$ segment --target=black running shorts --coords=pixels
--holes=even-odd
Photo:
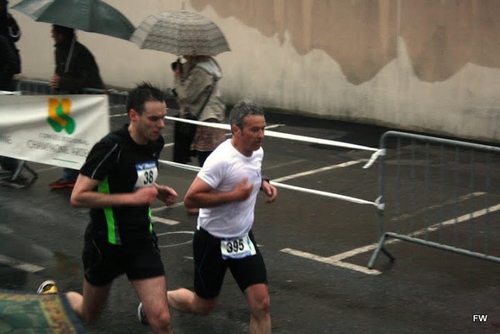
[[[223,259],[220,246],[220,239],[212,236],[207,231],[200,229],[195,232],[193,239],[194,269],[195,270],[194,289],[198,296],[205,299],[212,299],[218,296],[221,290],[226,270],[229,268],[241,291],[254,284],[268,284],[267,273],[263,257],[258,248],[254,237],[251,230],[248,235],[254,244],[256,251],[255,255],[246,257],[241,259]]]
[[[156,234],[151,242],[126,247],[121,245],[113,245],[108,243],[105,233],[93,233],[87,229],[85,233],[84,246],[82,253],[85,279],[94,286],[102,286],[106,285],[122,274],[126,274],[129,280],[135,280],[156,277],[164,275],[164,269],[159,249],[157,245]]]

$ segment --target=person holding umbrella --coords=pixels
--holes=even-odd
[[[179,11],[167,11],[151,15],[142,21],[129,39],[141,48],[162,51],[178,56],[182,55],[186,62],[181,64],[180,59],[171,65],[174,72],[174,88],[170,90],[172,97],[177,99],[180,109],[180,117],[206,122],[222,123],[224,119],[225,113],[225,106],[220,97],[219,82],[222,77],[222,72],[220,67],[213,57],[221,53],[231,51],[226,39],[220,28],[212,21],[200,14],[187,11],[183,9]],[[174,133],[175,140],[173,155],[174,162],[185,163],[190,162],[191,152],[198,156],[199,165],[203,166],[204,162],[209,155],[225,138],[224,130],[212,127],[191,125],[186,123],[176,122]],[[189,208],[188,213],[197,214],[199,210],[195,208]]]
[[[49,81],[49,85],[56,93],[65,94],[76,94],[83,88],[105,89],[100,75],[98,66],[91,52],[76,39],[75,30],[80,30],[118,38],[128,40],[135,29],[133,24],[119,11],[105,2],[98,0],[80,0],[76,1],[58,0],[22,0],[10,8],[25,14],[35,21],[52,23],[52,37],[55,43],[55,72]],[[78,174],[77,170],[65,168],[62,177],[50,184],[51,189],[73,188]]]
[[[180,117],[211,123],[222,123],[225,115],[225,106],[220,97],[218,83],[222,76],[222,72],[219,65],[213,57],[200,55],[185,55],[186,63],[181,63],[179,59],[171,65],[174,72],[174,88],[169,90],[176,99],[180,108]],[[176,122],[174,130],[173,162],[188,163],[191,155],[197,155],[199,166],[202,167],[209,154],[220,144],[225,140],[225,130],[217,128]],[[187,210],[189,214],[198,214],[197,208]],[[181,129],[193,129],[186,133]]]
[[[82,44],[77,41],[74,29],[54,24],[51,31],[52,37],[55,43],[55,72],[51,77],[49,81],[50,87],[56,92],[60,94],[77,94],[81,88],[89,88],[104,89],[104,84],[100,75],[99,68],[92,53]],[[62,177],[55,181],[50,183],[51,189],[73,188],[75,184],[78,174],[78,170],[68,168],[64,168]]]
[[[104,89],[104,84],[101,78],[98,66],[92,53],[82,44],[78,41],[74,29],[54,24],[52,26],[51,35],[55,43],[55,72],[51,77],[49,83],[50,87],[60,93],[67,93],[71,94],[78,93],[81,88],[89,88]]]
[[[225,116],[225,105],[222,101],[218,87],[218,83],[222,77],[222,71],[219,65],[213,57],[201,55],[187,55],[183,57],[187,62],[181,63],[179,59],[171,65],[174,72],[174,88],[170,90],[172,96],[176,98],[180,108],[180,117],[207,122],[222,123]],[[192,138],[185,138],[191,141],[187,143],[180,143],[177,141],[174,147],[173,161],[183,163],[189,162],[189,152],[183,152],[183,146],[185,151],[195,151],[200,166],[202,166],[208,156],[225,138],[225,133],[223,129],[203,126],[195,126],[195,131]]]

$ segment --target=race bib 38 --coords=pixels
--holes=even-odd
[[[158,174],[158,170],[155,162],[146,162],[136,165],[137,175],[137,180],[135,186],[137,188],[148,186],[152,186],[156,181]]]

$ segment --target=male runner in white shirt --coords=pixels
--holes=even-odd
[[[263,154],[262,143],[266,124],[263,109],[252,101],[244,100],[236,104],[230,113],[229,120],[231,127],[232,137],[221,144],[211,153],[185,195],[184,203],[187,208],[200,208],[197,227],[193,239],[193,251],[195,268],[194,279],[194,291],[182,288],[168,292],[168,304],[179,311],[207,315],[214,309],[223,283],[225,272],[229,268],[239,287],[244,293],[251,310],[250,325],[250,333],[271,333],[270,299],[268,291],[266,267],[252,232],[255,205],[258,192],[262,190],[267,196],[267,202],[273,202],[277,195],[277,189],[261,177],[261,169]]]

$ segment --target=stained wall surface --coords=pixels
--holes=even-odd
[[[500,56],[500,22],[496,17],[500,11],[500,2],[496,0],[200,0],[183,1],[177,0],[104,0],[124,13],[136,27],[147,15],[167,10],[180,10],[184,2],[185,10],[201,13],[217,23],[225,34],[232,50],[216,57],[223,69],[224,76],[220,84],[224,100],[230,105],[243,97],[253,98],[267,108],[279,109],[284,112],[388,126],[394,128],[500,143]],[[96,57],[106,84],[112,87],[131,88],[135,83],[146,80],[163,87],[169,87],[173,79],[169,65],[177,56],[150,50],[141,50],[130,42],[91,33],[78,32],[79,40],[90,48]],[[49,24],[34,22],[25,15],[11,10],[24,32],[19,46],[23,60],[23,77],[47,79],[53,71],[53,51]],[[10,6],[19,1],[10,1]]]

